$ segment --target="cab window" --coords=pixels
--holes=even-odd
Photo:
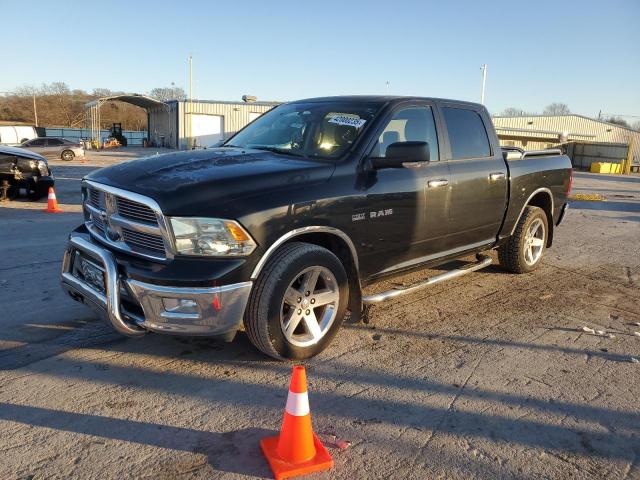
[[[452,158],[455,160],[460,159],[489,157],[491,153],[488,137],[481,117],[476,111],[467,109],[460,108],[444,107],[442,110],[445,120],[451,148]]]
[[[409,141],[423,141],[428,143],[430,152],[430,161],[435,161],[439,160],[439,149],[435,124],[433,114],[431,108],[427,106],[422,106],[418,107],[409,107],[396,112],[392,118],[385,127],[371,153],[371,157],[385,157],[387,148],[393,143]]]

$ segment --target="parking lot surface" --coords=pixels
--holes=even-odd
[[[607,202],[574,202],[540,268],[531,274],[512,275],[495,266],[373,308],[369,325],[346,323],[326,352],[306,362],[313,426],[333,454],[336,468],[313,478],[549,478],[640,479],[640,362],[640,335],[640,273],[640,177],[575,173],[574,193],[599,193]],[[148,334],[139,340],[120,337],[85,308],[64,295],[57,282],[67,234],[81,222],[80,179],[93,169],[154,151],[135,148],[89,154],[86,162],[52,162],[58,200],[65,214],[45,214],[45,202],[12,201],[0,204],[0,479],[102,478],[259,478],[272,476],[257,442],[280,429],[291,367],[258,354],[241,331],[233,343]],[[409,282],[432,272],[419,272],[392,281]],[[606,332],[600,335],[583,331],[583,326]]]

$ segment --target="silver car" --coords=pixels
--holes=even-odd
[[[77,142],[72,141],[64,138],[46,137],[40,137],[22,142],[21,147],[37,153],[48,158],[59,158],[65,161],[70,161],[77,157],[84,158],[85,154],[83,146]]]

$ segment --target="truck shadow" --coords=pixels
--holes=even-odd
[[[0,419],[29,425],[113,440],[186,452],[206,457],[204,462],[195,457],[194,465],[189,465],[188,472],[205,469],[267,478],[270,474],[269,468],[260,451],[259,440],[276,432],[260,428],[247,428],[221,433],[134,420],[128,420],[92,414],[80,413],[7,403],[0,403]],[[170,465],[164,467],[169,470],[182,462],[172,461]],[[180,471],[174,471],[175,476],[179,475]],[[241,454],[242,461],[237,460]]]

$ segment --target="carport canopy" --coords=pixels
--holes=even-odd
[[[89,112],[88,121],[90,124],[92,140],[100,140],[100,108],[102,104],[111,101],[119,101],[131,104],[143,108],[148,111],[149,109],[161,107],[169,107],[166,103],[148,96],[139,94],[122,94],[104,97],[89,102],[85,104],[85,110]]]

